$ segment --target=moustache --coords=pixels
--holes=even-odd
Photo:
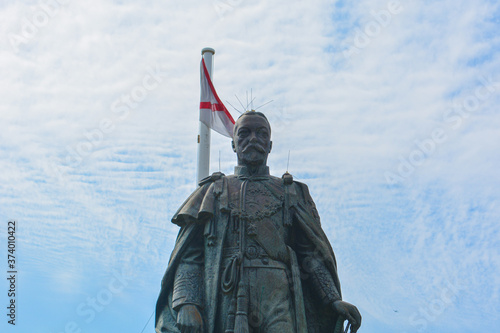
[[[255,150],[261,153],[266,153],[266,151],[262,146],[255,144],[250,144],[252,145],[248,145],[241,151],[244,153],[248,152],[250,150]]]

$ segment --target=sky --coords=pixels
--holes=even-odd
[[[323,227],[335,251],[344,299],[356,305],[364,318],[360,332],[410,333],[415,332],[494,332],[500,329],[500,156],[500,34],[500,3],[492,0],[381,1],[211,0],[206,1],[46,0],[40,1],[0,1],[0,250],[5,277],[0,285],[0,331],[57,333],[78,332],[154,332],[152,313],[178,229],[169,219],[195,187],[199,97],[199,68],[202,47],[215,48],[213,80],[218,93],[234,117],[250,98],[254,106],[266,114],[271,122],[273,149],[268,161],[272,174],[279,176],[287,170],[298,180],[307,184],[317,205]],[[236,160],[228,138],[212,133],[211,170],[232,174]],[[15,326],[8,323],[9,290],[8,255],[9,221],[15,221]]]

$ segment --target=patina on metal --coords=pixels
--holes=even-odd
[[[361,324],[361,315],[355,306],[342,300],[340,285],[334,253],[328,240],[321,227],[319,215],[306,185],[297,181],[287,172],[281,178],[270,175],[266,160],[272,148],[270,123],[261,112],[249,111],[240,116],[235,125],[232,146],[238,158],[234,174],[227,176],[219,172],[201,180],[199,186],[177,211],[172,220],[180,229],[161,287],[156,309],[156,332],[243,333],[339,333],[344,331],[343,322],[347,320],[346,331],[356,332]]]

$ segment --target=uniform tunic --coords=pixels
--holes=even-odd
[[[301,229],[300,217],[307,213],[307,218],[319,220],[313,201],[300,203],[297,197],[308,198],[308,194],[297,193],[295,185],[292,196],[281,178],[270,176],[267,166],[258,174],[250,176],[245,167],[236,167],[234,175],[223,177],[212,183],[195,206],[196,213],[188,211],[193,205],[189,198],[173,219],[174,223],[184,218],[184,228],[190,224],[189,242],[179,254],[175,264],[171,261],[168,267],[175,266],[175,273],[170,277],[173,283],[170,296],[166,295],[171,304],[172,319],[183,304],[195,304],[204,315],[209,332],[232,332],[243,325],[247,327],[249,332],[262,333],[295,332],[334,332],[325,330],[323,320],[313,318],[318,313],[309,313],[308,308],[313,301],[328,306],[336,300],[341,299],[336,267],[331,268],[333,253],[318,248],[317,239]],[[190,214],[197,217],[198,221],[189,221]],[[159,321],[168,321],[157,316],[157,331]],[[182,241],[182,229],[177,242]],[[166,332],[176,332],[174,326]]]

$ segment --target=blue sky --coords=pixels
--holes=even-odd
[[[162,278],[178,229],[168,221],[177,208],[195,187],[196,143],[199,96],[199,63],[203,46],[215,48],[214,83],[222,100],[238,106],[236,95],[244,101],[251,88],[256,106],[274,100],[260,110],[267,114],[273,127],[273,151],[268,159],[272,174],[281,175],[286,169],[289,149],[291,174],[308,184],[337,257],[344,298],[358,307],[363,315],[362,332],[459,332],[496,331],[500,328],[500,230],[499,115],[500,89],[500,5],[495,1],[478,0],[400,1],[246,1],[242,0],[176,1],[52,1],[3,2],[0,6],[0,125],[0,251],[6,253],[8,219],[17,220],[18,312],[16,328],[9,326],[4,313],[0,322],[0,331],[59,333],[64,332],[133,332],[153,332],[152,314]],[[236,161],[227,138],[212,134],[211,171],[217,171],[220,150],[222,172],[230,174]],[[2,309],[8,304],[6,279],[0,286]]]

